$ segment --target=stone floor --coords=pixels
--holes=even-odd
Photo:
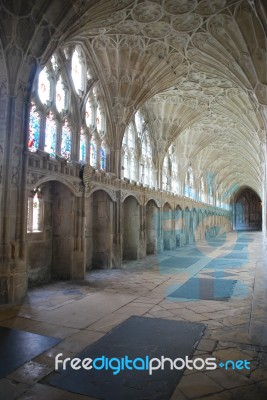
[[[229,233],[224,242],[211,241],[173,251],[167,251],[157,256],[149,256],[145,260],[129,262],[120,270],[97,270],[89,272],[85,281],[79,283],[67,282],[55,282],[29,290],[27,297],[23,304],[11,307],[1,307],[0,312],[0,325],[30,332],[62,338],[60,343],[0,380],[0,400],[45,400],[79,400],[91,398],[70,393],[45,385],[40,380],[54,370],[54,358],[57,353],[63,352],[65,356],[74,357],[78,352],[132,315],[162,318],[195,322],[203,322],[207,327],[203,336],[195,352],[194,357],[216,357],[219,363],[228,360],[250,360],[250,370],[237,370],[218,368],[212,371],[185,370],[183,375],[170,400],[199,399],[208,400],[248,399],[265,400],[267,395],[267,271],[266,252],[263,237],[260,232]],[[167,296],[192,277],[196,278],[237,280],[232,296],[229,300],[174,299]],[[166,267],[168,260],[172,260],[177,254],[194,261],[185,268]],[[216,248],[216,242],[222,246]]]

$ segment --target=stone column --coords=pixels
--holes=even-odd
[[[1,290],[0,303],[11,303],[19,301],[26,295],[27,285],[26,254],[26,237],[27,205],[26,178],[27,153],[26,148],[27,122],[25,118],[28,104],[26,104],[25,87],[21,84],[17,89],[15,95],[9,95],[6,93],[0,99],[1,118],[0,129],[0,167],[1,171],[0,186],[0,195],[1,219],[2,223],[0,237],[0,286]]]
[[[85,253],[86,255],[85,248],[85,200],[84,196],[82,197],[76,197],[75,200],[74,236],[74,242],[72,270],[71,277],[74,280],[81,279],[85,279]]]
[[[122,264],[122,255],[123,251],[122,246],[122,205],[121,191],[117,191],[116,194],[116,202],[114,202],[113,207],[113,238],[112,259],[112,268],[121,268]]]
[[[139,251],[138,258],[140,259],[145,257],[146,255],[146,212],[146,205],[145,207],[144,202],[143,200],[142,205],[140,205],[140,225],[139,244]]]

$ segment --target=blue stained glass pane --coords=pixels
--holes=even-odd
[[[56,124],[52,113],[51,113],[47,116],[46,120],[45,137],[45,146],[44,150],[52,157],[56,157],[56,141],[57,137]]]
[[[100,150],[101,152],[101,169],[105,170],[106,168],[106,155],[105,151],[103,147],[102,146]]]
[[[62,129],[62,133],[61,150],[61,155],[68,160],[70,159],[71,153],[71,132],[70,128],[66,122]]]
[[[40,116],[38,112],[36,111],[36,107],[34,103],[32,103],[30,111],[29,131],[29,134],[28,147],[30,151],[35,151],[37,150],[39,145],[40,125]]]
[[[86,161],[86,138],[84,134],[82,133],[81,132],[80,139],[80,161],[85,163]]]

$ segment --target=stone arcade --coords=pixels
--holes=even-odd
[[[196,240],[232,230],[232,210],[234,210],[234,227],[257,229],[261,227],[261,206],[265,232],[265,196],[266,62],[266,18],[264,2],[232,1],[124,1],[82,1],[60,2],[3,1],[1,8],[0,142],[1,192],[1,303],[19,302],[26,294],[28,283],[42,283],[53,277],[68,279],[83,279],[88,268],[121,268],[122,260],[137,259],[168,249],[174,249]],[[83,164],[92,166],[85,187],[78,175]]]

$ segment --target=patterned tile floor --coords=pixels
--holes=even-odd
[[[170,400],[198,399],[223,400],[266,399],[267,389],[267,272],[266,251],[262,233],[258,232],[229,233],[225,241],[213,240],[173,251],[168,250],[157,256],[150,256],[143,260],[125,263],[122,270],[95,270],[88,273],[85,282],[55,282],[29,290],[27,297],[21,305],[0,308],[0,325],[63,339],[60,343],[11,373],[0,381],[1,400],[48,400],[82,400],[91,398],[66,392],[43,384],[40,380],[54,369],[54,358],[57,353],[63,352],[65,356],[73,357],[78,352],[132,315],[162,318],[195,322],[202,322],[208,326],[194,354],[194,358],[215,357],[219,364],[229,360],[246,360],[250,362],[250,370],[245,370],[217,368],[211,371],[186,370]],[[168,295],[178,289],[191,278],[215,281],[217,279],[237,281],[230,299],[207,300],[184,298],[172,298]]]

